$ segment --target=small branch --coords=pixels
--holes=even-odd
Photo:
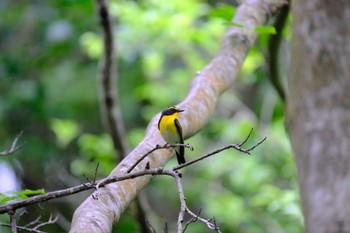
[[[21,145],[17,146],[17,143],[19,139],[22,135],[23,134],[23,130],[19,132],[15,138],[12,143],[10,148],[4,151],[0,152],[0,156],[4,156],[12,154],[19,150],[23,145]]]
[[[58,198],[70,195],[94,188],[94,187],[95,186],[90,183],[85,183],[71,188],[55,191],[40,195],[33,196],[27,199],[21,200],[13,201],[9,204],[5,204],[0,206],[0,214],[2,214],[10,211],[13,210],[34,204],[47,201],[49,200]]]
[[[40,215],[34,220],[23,226],[24,227],[29,228],[40,223],[40,219],[41,219],[43,215],[42,214]]]
[[[220,229],[219,228],[216,224],[217,223],[212,223],[208,220],[202,218],[192,212],[187,206],[182,184],[181,179],[182,175],[176,171],[168,169],[163,170],[168,174],[172,176],[176,179],[176,183],[178,190],[181,206],[181,208],[179,212],[177,224],[178,228],[178,233],[180,233],[184,232],[182,225],[184,218],[185,213],[187,213],[194,218],[206,224],[209,229],[216,230],[216,231],[221,233]]]
[[[149,155],[155,151],[161,149],[165,149],[174,148],[180,146],[182,146],[191,150],[192,152],[194,149],[191,145],[187,144],[165,144],[164,146],[156,145],[156,147],[152,149],[140,157],[127,171],[127,173],[129,173],[144,159]]]
[[[205,219],[200,217],[194,213],[188,208],[186,208],[186,212],[194,218],[195,218],[200,221],[207,225],[208,228],[212,230],[216,230],[214,231],[221,233],[220,229],[219,228],[216,223],[214,218],[209,219],[210,220]],[[214,219],[213,224],[212,221],[213,219]]]
[[[225,150],[232,148],[246,154],[249,154],[250,156],[250,151],[254,150],[256,147],[263,143],[266,139],[266,137],[253,146],[247,149],[243,149],[242,147],[247,141],[251,135],[252,129],[250,132],[243,142],[239,144],[230,144],[205,155],[200,157],[196,159],[183,164],[177,166],[172,169],[175,171],[176,171],[183,168],[198,162],[216,154],[217,154]]]
[[[44,226],[46,225],[53,224],[58,220],[58,216],[56,216],[53,220],[52,215],[50,215],[50,217],[48,221],[44,222],[43,222],[39,224],[35,227],[32,229],[36,230],[40,229],[39,228]]]
[[[196,216],[197,217],[192,217],[186,224],[183,230],[183,232],[185,232],[188,226],[193,223],[197,221],[201,212],[201,210],[200,208]]]
[[[8,213],[10,217],[10,223],[12,231],[12,233],[16,233],[18,232],[17,229],[15,214],[15,211],[14,210],[10,210]]]
[[[45,232],[38,229],[46,225],[53,224],[58,220],[58,215],[57,217],[53,219],[51,215],[48,221],[44,222],[39,221],[42,217],[42,215],[38,216],[35,220],[29,223],[24,226],[15,226],[15,231],[12,224],[11,215],[10,216],[10,220],[11,224],[8,224],[0,223],[0,226],[10,227],[12,228],[12,232],[18,232],[17,231],[17,230],[29,232],[40,233],[45,233]],[[33,226],[36,225],[35,227]]]
[[[253,131],[253,128],[251,128],[251,129],[246,137],[242,143],[238,144],[239,147],[243,146],[248,140],[250,137]]]
[[[184,194],[181,179],[181,174],[177,172],[174,172],[174,178],[176,179],[176,183],[178,190],[180,201],[181,205],[180,210],[178,217],[177,226],[178,224],[178,233],[182,233],[183,232],[182,228],[182,224],[184,220],[184,216],[187,208],[186,204],[186,200]]]
[[[38,230],[35,230],[30,228],[19,226],[17,226],[17,229],[21,231],[23,230],[24,231],[36,233],[46,233],[46,232]],[[11,225],[9,224],[0,223],[0,226],[9,227],[11,227]]]
[[[126,174],[122,176],[114,177],[114,176],[103,179],[94,183],[90,181],[73,187],[61,190],[49,192],[45,194],[39,195],[34,196],[27,199],[21,200],[13,201],[9,204],[1,205],[0,208],[0,214],[6,213],[10,211],[14,211],[14,210],[34,204],[70,195],[91,189],[97,189],[111,183],[118,182],[130,179],[133,179],[137,177],[148,175],[170,175],[165,172],[163,172],[163,168],[155,168],[152,169]]]

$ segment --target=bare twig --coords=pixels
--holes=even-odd
[[[27,232],[40,233],[46,233],[46,232],[38,230],[36,230],[34,229],[21,226],[17,226],[17,228],[16,226],[17,230],[22,230]],[[8,227],[12,227],[11,226],[10,224],[0,223],[0,226]]]
[[[157,145],[156,146],[156,147],[152,149],[140,157],[127,171],[127,173],[129,173],[144,159],[149,155],[155,151],[161,149],[165,149],[174,148],[180,146],[190,149],[192,152],[194,149],[191,145],[187,144],[168,144],[168,143],[163,146]]]
[[[199,216],[201,212],[201,209],[199,209],[199,210],[196,217],[192,217],[186,224],[183,230],[183,232],[185,232],[188,226],[192,223],[196,222],[197,221]]]
[[[250,151],[254,150],[254,149],[266,140],[266,137],[253,146],[247,149],[243,149],[242,146],[246,143],[248,139],[251,135],[252,129],[250,132],[243,142],[239,144],[230,144],[214,151],[198,158],[193,160],[177,166],[172,169],[175,171],[181,169],[197,162],[205,159],[209,157],[219,153],[225,150],[232,148],[246,154],[249,154],[250,156]]]
[[[207,219],[202,218],[196,214],[192,212],[189,208],[186,208],[186,212],[191,216],[194,218],[195,218],[200,221],[207,225],[208,228],[212,230],[215,230],[217,232],[221,233],[221,232],[214,219],[214,223],[212,223],[212,220],[213,218],[207,220]]]
[[[176,180],[176,184],[177,186],[181,205],[178,217],[177,225],[178,227],[178,233],[182,233],[182,224],[184,220],[184,216],[187,208],[186,204],[186,200],[185,198],[183,189],[181,179],[181,174],[180,174],[177,172],[174,173],[174,177]]]
[[[10,217],[10,223],[12,231],[12,233],[17,233],[17,228],[16,221],[15,212],[14,210],[10,210],[8,213]]]
[[[251,129],[246,137],[242,143],[241,143],[237,145],[241,147],[242,146],[247,142],[251,135],[253,131],[253,128],[251,128]]]
[[[45,232],[38,229],[46,225],[53,224],[58,220],[58,216],[56,216],[53,220],[52,215],[51,215],[48,221],[44,222],[42,222],[40,221],[43,216],[42,215],[38,216],[35,220],[29,223],[24,226],[16,226],[15,224],[15,229],[16,231],[14,231],[14,227],[12,223],[11,214],[10,216],[10,220],[11,224],[8,224],[0,223],[1,226],[10,227],[12,228],[12,232],[17,232],[17,229],[18,230],[22,230],[28,232],[41,233],[45,233]]]
[[[182,225],[184,218],[185,213],[187,213],[194,218],[206,224],[209,229],[216,230],[217,232],[221,232],[220,231],[219,227],[215,224],[214,224],[209,221],[198,216],[198,214],[194,214],[187,206],[182,184],[181,179],[181,174],[176,171],[168,169],[164,169],[163,171],[167,174],[171,175],[172,176],[176,179],[176,183],[178,190],[181,206],[181,208],[179,212],[177,224],[178,228],[178,233],[180,233],[184,232]]]
[[[164,168],[156,168],[152,169],[142,171],[126,174],[122,176],[114,177],[108,177],[94,183],[90,181],[73,187],[61,190],[49,192],[48,193],[34,196],[27,199],[14,201],[8,204],[2,205],[0,207],[0,214],[6,213],[12,210],[14,210],[34,204],[66,196],[81,192],[86,190],[93,189],[97,189],[111,183],[118,182],[125,180],[131,179],[142,176],[149,175],[163,175],[162,170]]]
[[[42,222],[40,221],[43,215],[41,213],[36,219],[23,226],[24,227],[29,228]]]
[[[103,36],[103,42],[104,48],[103,55],[100,61],[100,76],[99,80],[100,84],[100,103],[102,120],[111,135],[114,147],[119,154],[116,160],[120,162],[129,149],[125,140],[125,131],[119,104],[119,100],[116,89],[118,76],[116,71],[117,69],[115,50],[112,21],[110,15],[108,8],[108,0],[95,0],[96,10],[98,17],[100,26]]]
[[[21,145],[17,146],[17,143],[19,139],[22,135],[23,134],[23,130],[19,132],[13,141],[11,145],[11,147],[4,151],[0,152],[0,156],[3,156],[12,154],[19,150],[23,145]]]
[[[48,221],[44,222],[43,222],[39,224],[35,227],[32,229],[36,230],[39,229],[39,228],[44,226],[47,225],[55,223],[58,219],[58,216],[57,216],[54,218],[53,219],[51,214],[50,217]]]
[[[11,203],[2,205],[0,207],[0,214],[1,214],[24,207],[34,204],[47,201],[48,200],[59,198],[65,196],[71,195],[77,193],[90,189],[95,188],[93,187],[95,186],[88,182],[77,186],[66,189],[50,192],[49,192],[45,194],[33,196],[27,199],[22,200],[12,201]]]

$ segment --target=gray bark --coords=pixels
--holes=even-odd
[[[299,183],[305,223],[305,232],[314,233],[350,232],[350,0],[331,1],[327,0],[294,0],[292,4],[293,19],[291,49],[291,67],[289,77],[289,93],[287,99],[287,124],[297,165]]]

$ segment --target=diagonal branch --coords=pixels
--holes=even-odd
[[[240,144],[230,144],[214,151],[207,154],[198,158],[185,163],[177,166],[172,169],[175,171],[191,165],[207,158],[214,155],[219,153],[225,150],[233,148],[234,149],[246,154],[250,155],[250,151],[254,150],[256,147],[263,143],[266,139],[266,137],[253,146],[247,149],[243,149],[241,146],[245,143],[251,134],[251,130],[247,138]]]
[[[104,49],[103,51],[103,55],[100,61],[99,87],[101,116],[105,126],[111,135],[114,147],[117,153],[117,157],[116,161],[118,162],[126,155],[128,148],[125,138],[125,131],[119,104],[119,100],[116,89],[117,89],[117,79],[118,77],[117,72],[116,55],[113,32],[113,27],[108,8],[108,4],[107,0],[95,0],[96,10],[98,15],[99,23],[102,32]]]
[[[188,144],[165,144],[164,146],[160,146],[158,145],[154,148],[143,155],[127,170],[127,173],[129,173],[143,160],[149,155],[153,153],[155,151],[161,149],[165,149],[174,148],[180,146],[185,147],[191,150],[192,151],[194,150],[192,146]]]
[[[204,127],[209,120],[214,111],[220,95],[232,85],[240,70],[247,54],[257,38],[254,28],[265,23],[270,15],[275,12],[287,2],[284,0],[246,0],[243,4],[238,7],[233,21],[252,26],[252,29],[233,26],[229,27],[223,39],[220,50],[216,56],[201,72],[197,72],[196,76],[192,81],[189,93],[184,101],[177,105],[180,109],[185,109],[185,113],[179,116],[182,125],[184,137],[187,138],[195,134]],[[99,190],[100,201],[96,201],[91,198],[87,198],[76,210],[73,217],[70,232],[74,233],[83,232],[87,227],[93,232],[111,232],[112,227],[130,203],[150,180],[152,176],[143,176],[136,179],[124,181],[107,185]],[[119,176],[123,174],[144,154],[158,144],[165,143],[158,131],[157,126],[160,114],[153,118],[148,127],[144,140],[111,172],[110,176]],[[133,173],[144,169],[149,161],[151,168],[163,166],[170,159],[172,155],[171,151],[165,150],[156,150],[148,157],[148,161],[143,160],[134,168]]]

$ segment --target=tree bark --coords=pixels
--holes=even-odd
[[[350,25],[350,0],[331,1],[327,0],[293,0],[292,5],[293,21],[291,47],[291,67],[289,77],[289,93],[287,99],[287,124],[297,165],[299,183],[303,210],[305,221],[305,233],[321,233],[350,232]]]

